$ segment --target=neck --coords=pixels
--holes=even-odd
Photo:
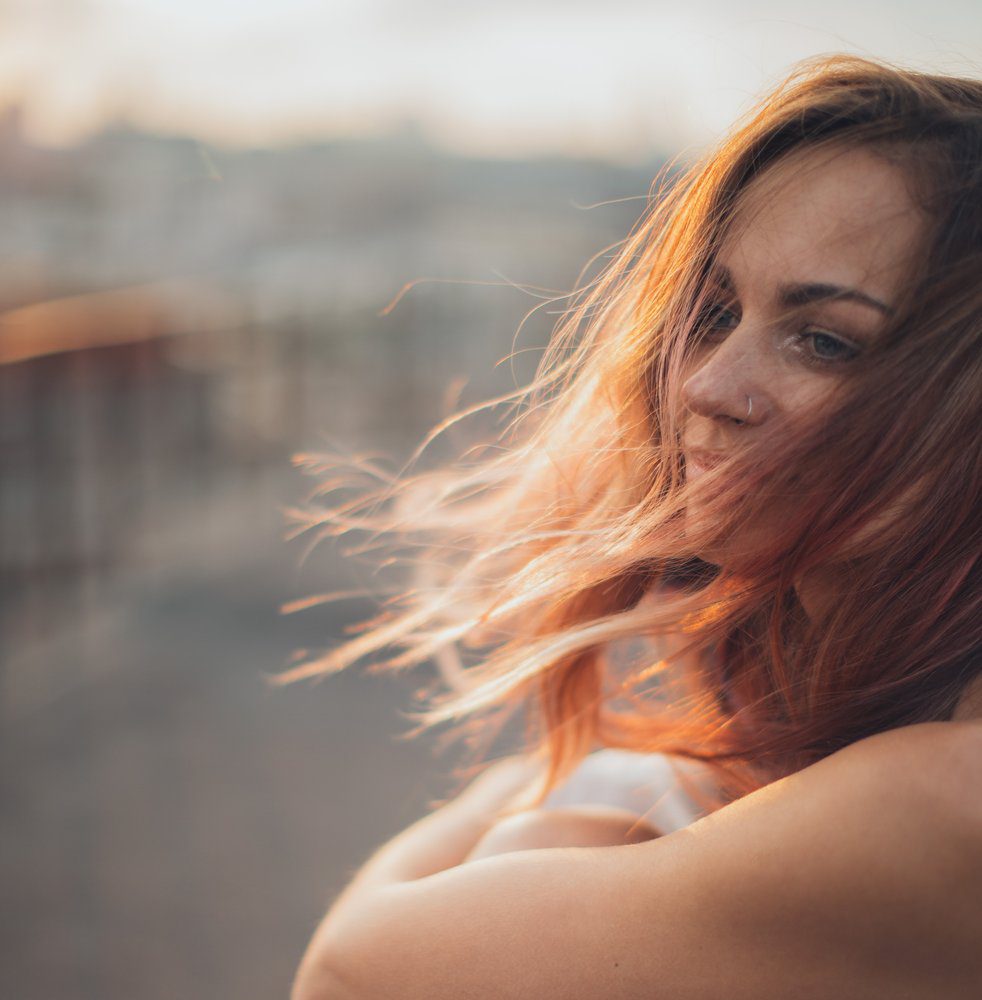
[[[952,717],[952,721],[982,721],[982,674],[978,674],[973,680],[968,683],[962,693]]]
[[[812,619],[826,611],[835,595],[835,589],[831,571],[815,571],[800,579],[795,587],[799,599],[808,617]],[[967,684],[963,690],[950,721],[982,721],[982,672]]]

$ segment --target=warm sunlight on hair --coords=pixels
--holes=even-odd
[[[293,522],[319,539],[365,532],[368,539],[348,552],[386,551],[380,562],[405,567],[408,574],[352,639],[275,677],[276,684],[323,676],[372,656],[371,671],[400,670],[434,659],[440,669],[416,730],[451,721],[479,756],[518,707],[531,701],[527,738],[549,752],[548,793],[596,744],[703,759],[717,768],[733,798],[881,730],[949,714],[969,673],[980,625],[977,602],[979,445],[982,188],[977,125],[982,83],[906,71],[858,57],[833,55],[804,61],[697,164],[658,176],[643,214],[597,278],[563,298],[559,321],[532,382],[504,396],[462,410],[438,425],[398,475],[367,456],[304,455],[295,463],[323,479],[310,503],[287,511]],[[425,446],[470,416],[504,407],[503,429],[439,468],[413,472]],[[835,579],[835,601],[812,599],[830,575]],[[623,651],[641,636],[648,648]]]

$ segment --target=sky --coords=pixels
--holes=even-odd
[[[823,52],[847,51],[891,60],[912,68],[982,77],[982,5],[976,0],[812,0],[694,0],[672,4],[654,0],[222,0],[0,0],[0,105],[21,104],[30,140],[43,145],[69,145],[114,120],[149,129],[189,134],[216,145],[271,145],[317,138],[377,133],[407,120],[417,122],[436,143],[463,153],[506,156],[566,153],[629,161],[708,144],[799,58]]]

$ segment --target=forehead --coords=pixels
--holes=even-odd
[[[794,151],[756,177],[742,193],[734,219],[720,249],[719,258],[734,274],[741,292],[741,275],[745,283],[820,281],[857,287],[889,301],[899,290],[919,249],[927,218],[911,198],[908,177],[904,170],[865,148],[830,151]]]

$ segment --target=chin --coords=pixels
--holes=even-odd
[[[725,563],[726,551],[727,545],[723,544],[707,545],[703,544],[691,550],[691,555],[708,564],[719,566],[723,566]],[[688,523],[689,515],[687,509],[686,514],[686,524]]]

